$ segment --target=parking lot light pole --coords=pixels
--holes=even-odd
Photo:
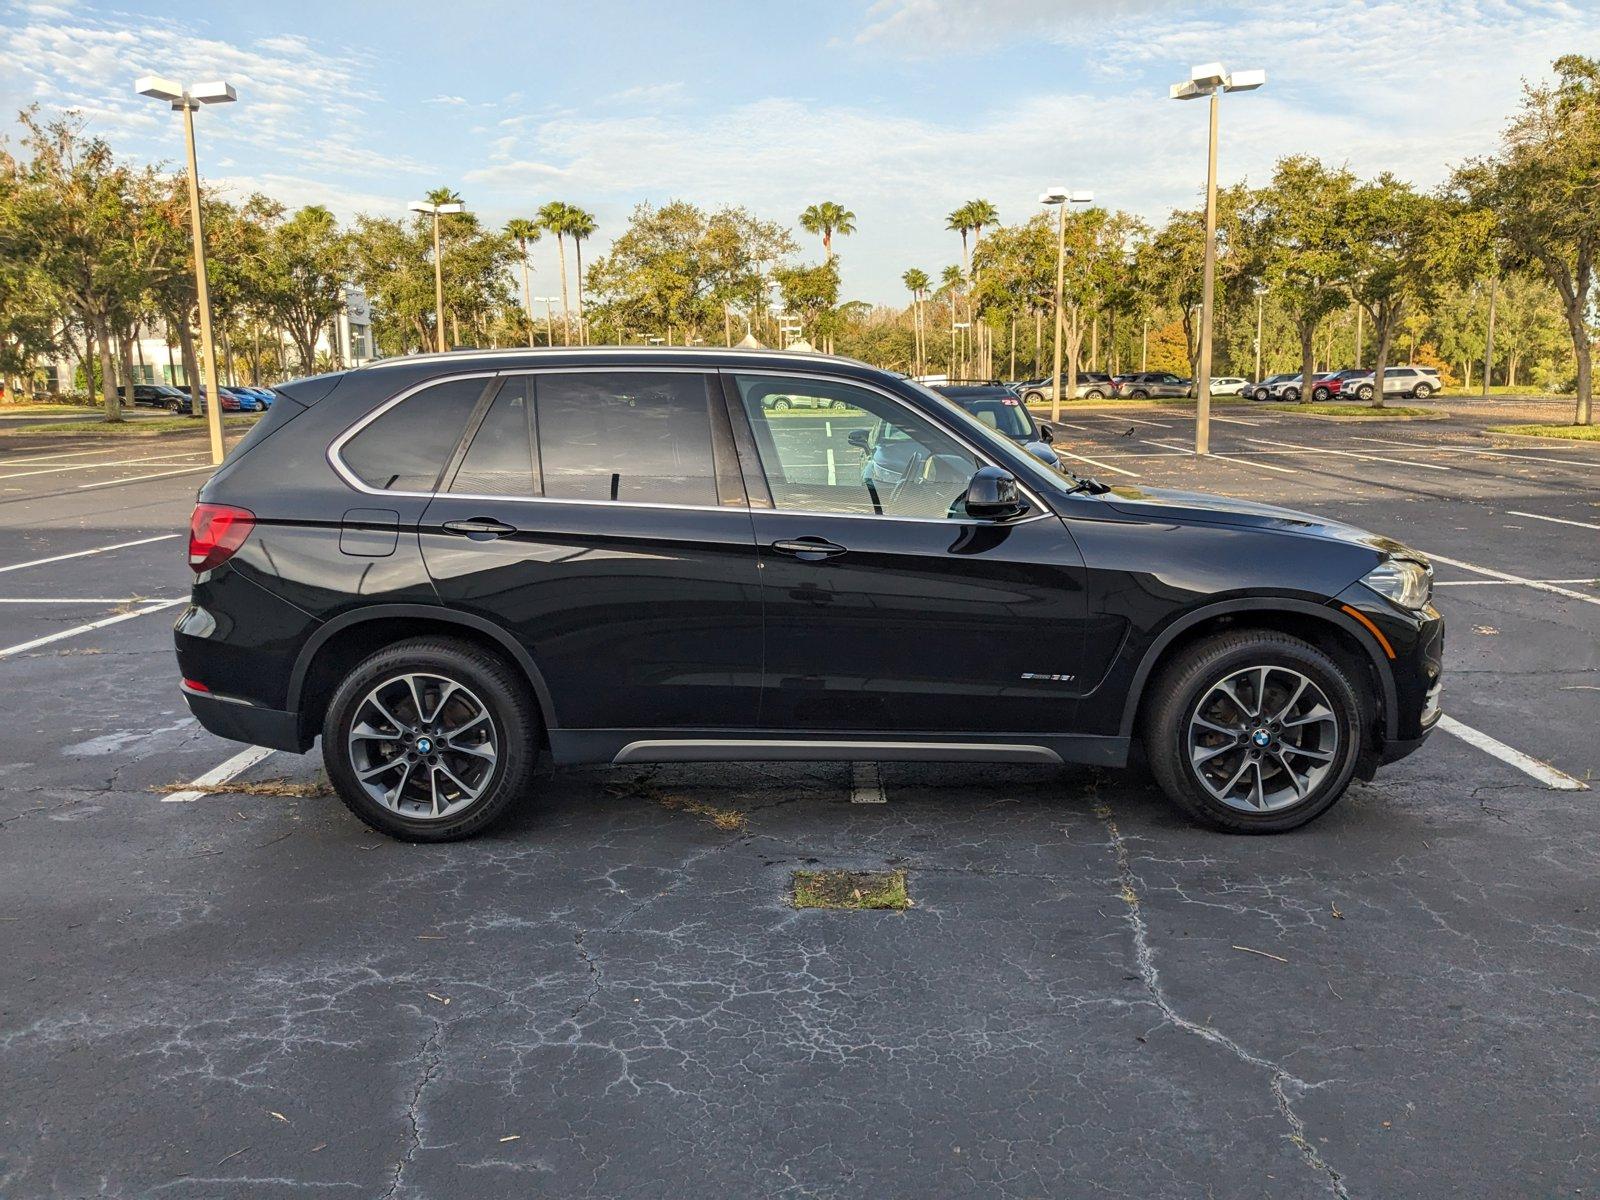
[[[1169,99],[1188,100],[1205,96],[1210,98],[1203,283],[1199,358],[1196,382],[1196,454],[1209,454],[1210,386],[1214,301],[1216,210],[1216,183],[1219,97],[1222,92],[1255,90],[1265,84],[1265,72],[1260,70],[1227,72],[1219,62],[1193,67],[1189,80],[1170,86]]]
[[[1052,404],[1052,423],[1060,421],[1064,318],[1064,261],[1066,208],[1071,203],[1085,204],[1093,201],[1093,193],[1089,191],[1069,191],[1062,187],[1053,187],[1040,195],[1041,204],[1058,207],[1058,256],[1055,292],[1055,311]]]
[[[207,273],[193,121],[193,113],[202,104],[230,103],[237,99],[236,89],[225,81],[204,82],[186,88],[178,82],[157,76],[144,76],[135,81],[135,89],[138,94],[168,102],[173,110],[183,112],[188,174],[188,182],[197,300],[206,386],[205,409],[212,463],[221,464],[226,452],[222,425],[221,402],[212,334]]]
[[[1258,305],[1258,315],[1255,345],[1255,373],[1254,382],[1259,383],[1262,378],[1262,358],[1264,323],[1264,297],[1269,289],[1265,287],[1256,287],[1255,292]]]
[[[458,214],[466,211],[463,203],[448,203],[436,204],[426,201],[413,201],[408,206],[409,211],[432,215],[436,303],[436,341],[438,351],[443,352],[447,349],[443,321],[442,259],[440,237],[440,216],[447,214]]]

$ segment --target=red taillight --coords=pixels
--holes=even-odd
[[[254,525],[255,517],[249,510],[231,506],[202,503],[196,506],[191,521],[189,547],[189,564],[196,573],[201,573],[222,564],[236,552],[248,537]]]
[[[192,691],[209,694],[211,689],[200,681],[184,678],[182,681],[184,687]]]

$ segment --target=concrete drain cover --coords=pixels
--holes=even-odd
[[[886,909],[904,910],[913,904],[907,893],[906,875],[903,870],[876,872],[858,872],[842,870],[796,871],[793,875],[793,903],[796,908],[846,909],[851,910]]]

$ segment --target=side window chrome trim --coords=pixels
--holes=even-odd
[[[410,397],[436,385],[471,379],[490,379],[524,375],[608,372],[649,373],[675,372],[717,376],[717,366],[606,366],[519,368],[435,376],[402,391],[356,421],[329,444],[325,457],[334,471],[351,488],[366,495],[431,499],[438,497],[504,503],[573,505],[613,508],[617,507],[750,514],[748,499],[744,505],[700,505],[540,497],[493,496],[462,492],[385,490],[370,487],[346,466],[339,452],[347,442],[382,415]],[[794,515],[944,525],[1019,525],[1053,515],[1019,480],[1019,487],[1038,511],[1013,522],[989,522],[966,518],[927,518],[767,509],[761,511]],[[905,400],[871,384],[811,372],[765,372],[828,382],[839,382],[876,392],[905,407]],[[951,436],[987,463],[981,452],[951,431]],[[927,417],[937,428],[946,429],[939,421]]]

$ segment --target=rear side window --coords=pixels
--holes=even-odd
[[[451,493],[487,496],[529,497],[540,495],[532,451],[532,381],[527,376],[504,381],[478,427],[449,488]]]
[[[713,450],[708,377],[693,373],[621,372],[546,373],[537,376],[537,443],[545,496],[554,499],[716,506],[718,498]]]
[[[440,474],[460,440],[470,414],[486,388],[484,378],[451,380],[423,389],[388,409],[346,442],[338,453],[347,467],[367,486],[382,490],[431,493]]]

